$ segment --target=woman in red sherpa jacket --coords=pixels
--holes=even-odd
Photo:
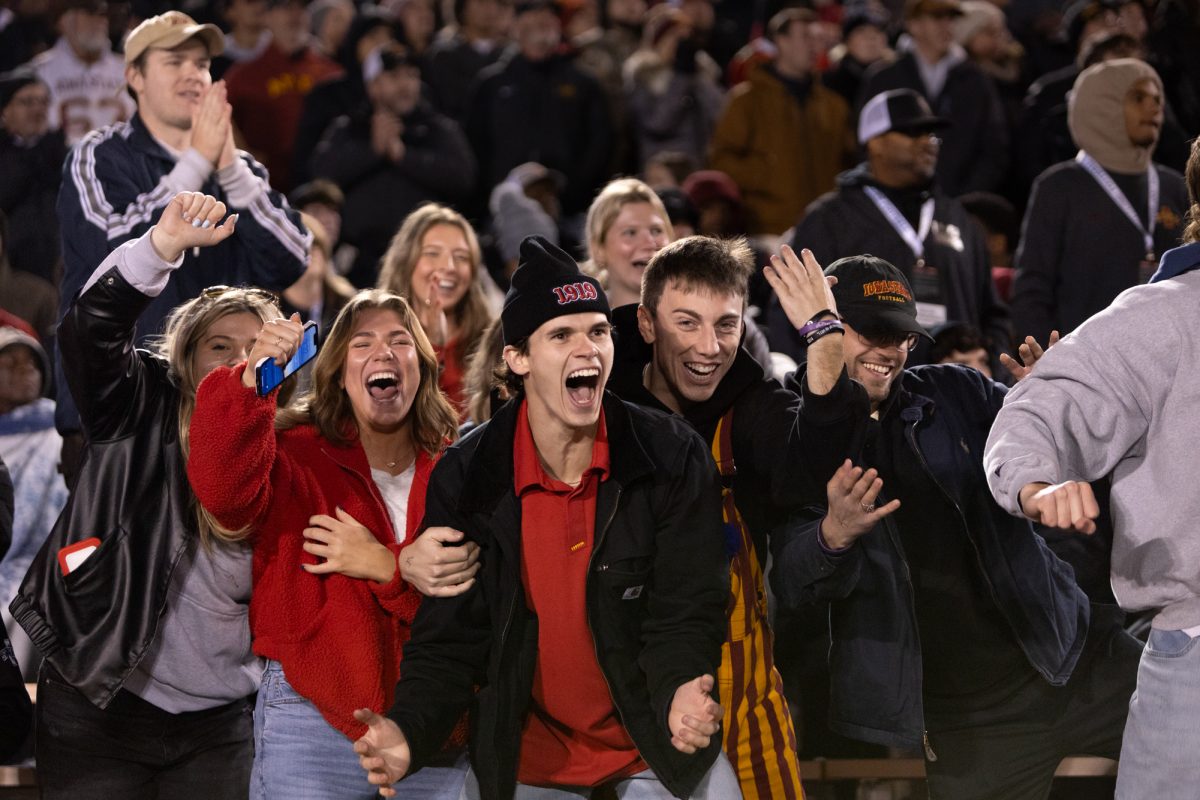
[[[455,436],[456,413],[437,386],[437,359],[408,302],[394,294],[372,289],[358,293],[338,315],[316,359],[310,392],[277,416],[274,396],[259,397],[254,390],[253,370],[245,365],[215,370],[199,387],[190,429],[189,477],[198,500],[224,527],[248,531],[254,546],[250,621],[255,651],[269,660],[255,710],[255,756],[251,786],[252,798],[296,797],[314,800],[376,797],[351,747],[366,728],[352,718],[355,708],[390,708],[403,643],[423,592],[447,595],[463,591],[472,584],[478,553],[476,545],[445,547],[461,540],[459,532],[434,528],[413,540],[423,513],[428,476],[442,447]],[[401,798],[457,798],[465,772],[465,758],[450,756],[443,768],[422,771],[396,785]],[[266,323],[250,355],[248,365],[267,357],[284,364],[300,342],[301,328],[295,316]]]

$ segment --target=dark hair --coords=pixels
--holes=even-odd
[[[697,235],[683,238],[668,245],[653,256],[643,274],[641,303],[653,315],[664,290],[672,282],[687,290],[703,289],[721,294],[733,294],[745,298],[748,292],[748,281],[754,269],[753,252],[744,237],[725,239]]]
[[[699,212],[688,196],[681,189],[672,187],[655,190],[667,211],[672,227],[677,227],[681,223],[688,225],[695,231],[699,225]]]
[[[1185,181],[1188,191],[1190,206],[1186,216],[1188,221],[1182,236],[1183,243],[1188,244],[1200,242],[1200,136],[1192,140],[1190,154],[1185,169]]]
[[[805,24],[815,22],[817,18],[812,10],[800,7],[784,8],[769,19],[767,27],[767,38],[772,42],[777,42],[779,37],[787,35],[792,24],[798,22]]]
[[[516,397],[524,391],[524,378],[511,370],[506,361],[502,356],[493,373],[493,386],[504,389],[510,397]],[[530,341],[528,337],[524,337],[510,346],[525,357],[529,354]]]
[[[318,178],[303,184],[292,191],[288,198],[289,204],[296,209],[300,209],[309,204],[319,204],[329,206],[341,212],[345,200],[343,191],[334,183],[327,179]]]
[[[960,197],[959,201],[970,215],[976,217],[989,234],[1003,234],[1008,240],[1010,247],[1015,247],[1019,234],[1019,221],[1014,207],[1011,202],[1000,196],[989,192],[971,192]]]
[[[930,351],[929,363],[939,363],[955,352],[967,353],[981,348],[988,349],[988,342],[982,333],[972,325],[964,323],[948,324],[935,332],[934,341]]]
[[[1081,70],[1114,57],[1135,57],[1142,58],[1144,54],[1142,46],[1132,37],[1125,33],[1113,32],[1094,39],[1085,44],[1079,55],[1079,62]]]

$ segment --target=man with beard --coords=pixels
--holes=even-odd
[[[814,201],[792,236],[792,248],[809,248],[821,264],[854,254],[870,253],[898,266],[913,290],[919,323],[926,329],[949,322],[969,323],[990,339],[994,359],[1010,340],[1006,311],[996,297],[985,235],[961,204],[933,184],[941,143],[938,134],[949,123],[933,114],[924,99],[913,90],[901,89],[877,95],[863,108],[858,125],[858,140],[866,150],[867,161],[838,177],[838,189]],[[799,359],[803,352],[801,340],[777,299],[768,312],[769,337],[774,349]],[[925,346],[915,356],[924,359]]]
[[[51,130],[63,129],[68,145],[73,145],[89,132],[130,118],[136,109],[132,100],[125,92],[124,64],[121,57],[113,52],[109,38],[108,5],[102,0],[76,0],[68,4],[58,23],[61,36],[53,48],[34,59],[32,65],[38,76],[50,89],[49,123]]]
[[[1093,65],[1082,72],[1076,81],[1068,111],[1068,123],[1079,152],[1075,159],[1051,166],[1035,182],[1015,259],[1016,273],[1012,306],[1015,332],[1042,340],[1054,329],[1066,335],[1091,316],[1107,307],[1122,290],[1147,282],[1157,269],[1159,256],[1178,243],[1189,204],[1184,180],[1180,174],[1150,160],[1163,124],[1163,86],[1153,67],[1138,59],[1117,59]]]

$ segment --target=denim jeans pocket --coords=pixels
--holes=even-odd
[[[1174,658],[1186,655],[1192,648],[1198,637],[1191,637],[1182,630],[1171,630],[1151,629],[1146,646],[1146,655],[1161,658]]]
[[[263,696],[263,701],[266,706],[271,707],[308,702],[295,691],[287,681],[281,668],[276,662],[268,662],[268,667],[263,676],[260,692]]]

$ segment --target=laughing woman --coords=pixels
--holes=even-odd
[[[401,649],[422,593],[451,595],[470,587],[476,567],[476,546],[441,547],[456,542],[456,532],[433,528],[414,541],[423,512],[425,489],[435,459],[455,433],[458,418],[438,387],[435,352],[406,300],[394,294],[372,289],[358,293],[338,315],[315,361],[311,391],[276,419],[274,398],[256,395],[252,366],[217,369],[200,387],[192,422],[188,473],[198,499],[224,527],[248,530],[254,545],[250,615],[255,651],[269,660],[255,710],[255,755],[251,797],[343,800],[375,797],[351,745],[366,729],[352,717],[355,708],[389,709],[398,672]],[[449,756],[442,767],[423,770],[395,787],[404,798],[457,798],[465,773],[465,758]],[[266,324],[247,362],[253,366],[263,356],[285,364],[301,338],[297,321],[278,319]]]

